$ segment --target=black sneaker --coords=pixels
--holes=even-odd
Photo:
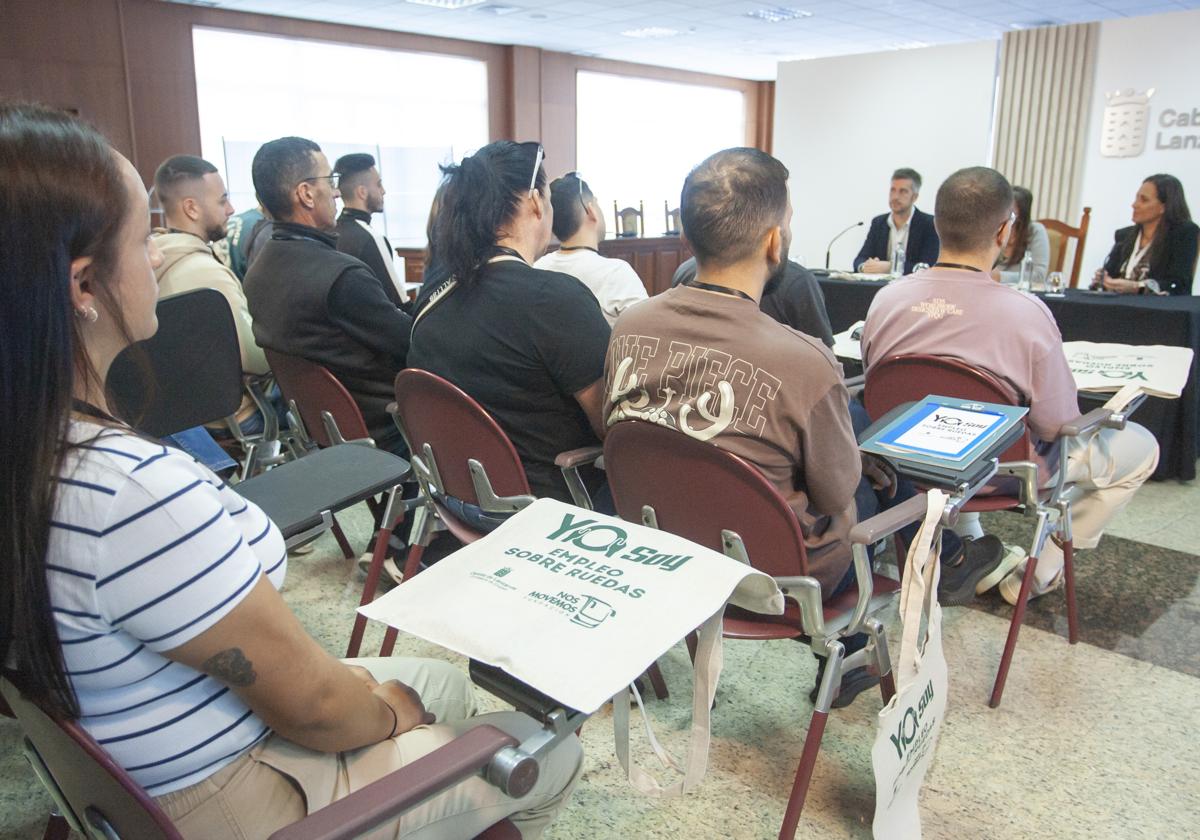
[[[880,677],[870,666],[860,666],[844,672],[838,690],[831,703],[831,708],[838,709],[848,706],[864,691],[878,686],[880,682]],[[818,671],[816,682],[809,695],[810,702],[815,705],[823,672],[824,661]]]
[[[978,539],[963,539],[963,551],[954,558],[942,561],[940,582],[938,588],[938,600],[944,606],[966,605],[974,601],[976,584],[997,568],[1004,554],[1004,546],[1000,539],[992,534]]]

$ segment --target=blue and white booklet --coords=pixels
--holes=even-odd
[[[971,473],[976,465],[1001,453],[1021,435],[1023,418],[1028,412],[1028,408],[929,395],[924,398],[890,413],[868,429],[859,449],[883,458],[894,465],[899,472],[921,480],[953,483]]]

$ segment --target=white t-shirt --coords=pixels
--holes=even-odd
[[[537,260],[533,267],[538,269],[562,272],[573,276],[580,280],[595,296],[609,325],[614,324],[619,314],[629,306],[647,298],[646,290],[640,278],[629,263],[621,259],[607,258],[590,249],[582,248],[576,250],[552,252]]]
[[[231,611],[265,573],[276,589],[283,583],[287,555],[281,533],[263,512],[185,454],[125,432],[73,421],[68,434],[78,445],[66,455],[53,519],[46,565],[51,602],[67,671],[81,710],[80,724],[154,797],[193,784],[219,770],[267,734],[269,728],[227,687],[210,677],[160,655],[196,637]]]

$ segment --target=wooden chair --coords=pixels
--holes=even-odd
[[[371,454],[354,453],[359,458],[406,463],[395,455],[376,449],[360,410],[349,392],[327,369],[315,362],[264,348],[264,352],[297,424],[296,432],[305,442],[310,441],[323,450],[339,449],[343,445],[352,444],[367,451]],[[356,500],[366,502],[374,517],[376,531],[371,563],[368,569],[360,604],[365,605],[374,599],[391,535],[403,522],[406,512],[400,480],[377,497],[373,494],[361,496]],[[346,657],[356,657],[367,621],[357,613]],[[334,520],[334,534],[345,557],[352,560],[356,555]],[[406,470],[401,480],[410,480],[410,473]]]
[[[405,570],[405,580],[418,573],[420,556],[433,535],[435,521],[440,520],[456,539],[467,545],[486,535],[453,513],[448,498],[478,507],[482,513],[504,518],[535,502],[520,457],[502,428],[473,398],[447,380],[430,372],[409,368],[398,373],[395,385],[396,402],[389,408],[409,447],[413,468],[420,483],[427,507],[418,509],[413,531],[412,549]],[[591,500],[577,470],[582,465],[594,462],[601,455],[600,447],[590,447],[560,454],[557,459],[576,505],[591,510]],[[669,695],[656,664],[647,673],[660,700]],[[389,655],[397,635],[394,628],[386,632],[382,655]]]
[[[0,697],[11,706],[22,731],[22,751],[57,806],[45,830],[44,840],[67,838],[69,829],[84,837],[138,840],[182,840],[181,835],[152,797],[136,783],[76,721],[55,720],[41,706],[24,695],[10,678],[0,678]],[[481,725],[387,776],[271,835],[273,840],[349,840],[421,803],[424,799],[482,771],[500,749],[519,745],[516,739],[493,726]],[[504,820],[480,834],[476,840],[511,840],[520,836],[512,822]]]
[[[1083,435],[1103,426],[1123,428],[1126,418],[1102,407],[1073,420],[1059,429],[1057,477],[1042,475],[1029,429],[1000,457],[999,482],[993,481],[993,493],[976,495],[961,508],[965,512],[1015,511],[1035,518],[1036,523],[1023,579],[989,703],[995,709],[1000,703],[1022,623],[1038,559],[1046,540],[1054,533],[1062,539],[1069,644],[1079,641],[1068,488],[1066,484],[1066,438]],[[889,357],[870,367],[867,372],[864,403],[871,417],[881,417],[900,404],[920,400],[932,393],[964,399],[1010,405],[1021,405],[1020,398],[1009,385],[983,370],[953,358],[914,354]]]
[[[1090,221],[1091,207],[1084,207],[1079,227],[1071,226],[1065,222],[1053,219],[1041,219],[1037,220],[1046,228],[1050,243],[1050,259],[1048,272],[1062,272],[1070,239],[1076,239],[1073,264],[1069,279],[1069,288],[1077,288]]]
[[[851,532],[859,584],[824,603],[819,583],[809,575],[804,539],[797,517],[782,497],[752,465],[727,451],[665,427],[640,421],[624,421],[611,426],[604,442],[606,471],[619,515],[627,520],[662,529],[749,564],[775,578],[788,601],[783,616],[760,615],[730,606],[725,611],[723,633],[726,638],[753,640],[794,639],[805,642],[813,653],[827,660],[779,837],[784,840],[794,836],[807,794],[830,709],[844,669],[866,664],[869,656],[879,670],[885,704],[896,691],[883,626],[873,614],[889,605],[899,582],[871,573],[866,546],[886,537],[925,514],[925,498],[919,495],[884,513],[858,524]],[[870,634],[873,644],[846,657],[839,637],[863,631]]]
[[[665,222],[664,235],[669,236],[677,236],[681,234],[681,210],[678,206],[673,210],[669,208],[668,202],[664,199],[664,216]]]
[[[618,209],[617,201],[613,200],[616,237],[627,238],[644,236],[644,209],[643,202],[639,201],[638,208],[629,207]]]

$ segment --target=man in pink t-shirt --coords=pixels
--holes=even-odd
[[[988,371],[1010,385],[1029,408],[1028,425],[1038,441],[1054,441],[1061,426],[1079,415],[1077,392],[1054,317],[1039,299],[994,281],[989,273],[1010,234],[1014,219],[1012,187],[1000,173],[985,167],[974,167],[956,171],[939,188],[935,208],[935,223],[942,246],[937,264],[888,286],[875,297],[862,332],[862,355],[869,380],[872,365],[898,354],[931,354],[955,358]],[[1145,428],[1130,422],[1124,430],[1102,429],[1085,437],[1068,440],[1068,479],[1084,492],[1071,506],[1075,548],[1095,548],[1105,527],[1153,472],[1158,460],[1158,443]],[[1031,597],[1056,589],[1062,579],[1063,549],[1049,540],[1038,562]],[[1023,569],[1018,568],[1000,583],[1001,593],[1012,604],[1017,600]],[[1045,469],[1042,479],[1048,484],[1053,475]]]

